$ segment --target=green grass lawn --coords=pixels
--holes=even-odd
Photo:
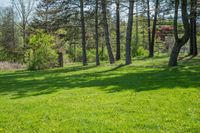
[[[100,132],[104,133],[111,132],[148,132],[181,132],[179,133],[187,132],[200,133],[200,57],[190,60],[182,60],[180,66],[175,68],[169,68],[166,66],[168,58],[163,57],[153,59],[135,59],[132,66],[124,66],[119,62],[114,65],[106,65],[106,63],[99,67],[95,67],[93,63],[83,68],[80,64],[74,64],[67,66],[63,69],[58,69],[43,71],[32,72],[28,71],[4,72],[0,72],[0,133],[67,133],[80,132],[87,133]]]

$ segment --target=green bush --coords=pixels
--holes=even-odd
[[[147,50],[142,47],[138,47],[137,52],[137,56],[148,56],[148,50]]]
[[[52,48],[56,45],[52,42],[54,42],[54,37],[50,35],[40,32],[35,35],[30,36],[29,41],[30,48],[27,53],[28,61],[28,65],[30,70],[40,70],[52,68],[56,66],[57,62],[58,56],[56,52],[57,51]]]

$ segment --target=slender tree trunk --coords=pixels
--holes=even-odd
[[[14,52],[16,47],[15,36],[15,20],[14,7],[14,0],[12,0],[12,37]]]
[[[133,14],[134,4],[134,0],[129,0],[129,8],[128,23],[127,28],[126,43],[126,65],[128,65],[132,63],[131,56],[131,41],[132,35],[133,21]]]
[[[15,33],[15,19],[14,6],[14,0],[10,1],[12,2],[12,44],[13,42],[12,46],[13,44],[12,49],[14,53],[15,58],[14,56],[13,61],[14,62],[16,62],[17,55],[16,50],[16,46]]]
[[[63,57],[63,53],[62,52],[58,52],[58,59],[59,67],[63,67],[64,66]]]
[[[196,20],[197,14],[197,0],[190,0],[191,7],[190,10],[190,51],[189,55],[197,56],[198,52],[197,49],[197,45],[196,30],[196,24],[197,18]]]
[[[194,1],[196,2],[195,5],[196,7],[194,17],[195,15],[194,19],[195,17],[194,24],[194,43],[193,56],[197,56],[198,54],[197,40],[197,0]]]
[[[148,25],[148,40],[149,52],[150,55],[151,51],[150,53],[151,42],[151,25],[150,12],[150,4],[149,0],[147,0],[147,11]]]
[[[139,25],[138,20],[139,22],[138,13],[138,2],[137,0],[136,9],[136,26],[135,24],[136,28],[136,41],[135,39],[136,50],[137,50],[138,45],[139,41]],[[136,52],[138,51],[134,51]]]
[[[50,32],[49,28],[50,30],[49,26],[48,17],[49,19],[48,15],[49,17],[48,11],[49,13],[49,5],[47,5],[45,9],[46,14],[45,15],[45,32],[48,33]]]
[[[104,36],[106,35],[101,36],[103,37],[103,41],[102,39],[101,44],[102,45],[101,48],[101,56],[104,60],[104,45],[105,37]]]
[[[178,17],[179,3],[180,5],[179,0],[175,0],[175,7],[174,24],[174,31],[175,41],[176,41],[171,54],[169,62],[169,66],[176,66],[177,64],[178,57],[181,49],[188,41],[190,36],[190,27],[188,15],[187,10],[187,0],[181,0],[181,6],[182,18],[184,29],[184,34],[182,38],[179,38],[178,31],[178,21],[177,23],[178,19]]]
[[[192,12],[193,8],[193,1],[195,0],[190,0],[191,7],[190,12],[190,50],[189,55],[193,55],[194,51],[193,53],[194,45],[194,21],[193,10]]]
[[[76,45],[78,44],[74,43],[73,52],[74,50],[74,62],[76,62],[77,58],[77,46]]]
[[[24,49],[25,51],[27,47],[26,44],[26,23],[27,25],[26,20],[26,14],[25,3],[23,2],[19,3],[21,4],[21,8],[22,22],[22,32],[23,36],[22,34],[23,41]]]
[[[81,20],[82,34],[82,61],[84,66],[87,65],[87,61],[86,48],[86,41],[85,30],[85,26],[84,11],[83,0],[80,0],[80,4],[81,16]]]
[[[155,38],[156,30],[157,20],[158,10],[159,4],[159,0],[156,0],[156,5],[154,19],[153,27],[152,32],[152,37],[150,46],[149,51],[149,57],[154,57],[154,52]]]
[[[98,22],[98,8],[99,8],[98,4],[98,0],[96,0],[96,4],[95,17],[95,32],[96,36],[95,34],[96,39],[95,37],[96,43],[96,65],[99,66],[100,65],[99,54],[99,41],[98,28],[99,23]]]
[[[106,0],[101,0],[102,8],[103,19],[104,27],[105,37],[107,49],[109,58],[110,64],[114,64],[115,60],[114,62],[114,56],[113,55],[111,46],[110,41],[110,36],[108,24],[107,19],[107,14],[106,9],[107,11],[106,4]]]
[[[144,42],[142,42],[144,50],[145,48],[146,50],[145,37],[145,29],[144,16],[142,16],[142,26],[143,24],[142,28],[143,32],[142,30],[142,41]]]
[[[23,30],[22,28],[23,32],[23,36],[21,37],[23,37],[23,41],[24,49],[26,50],[27,47],[26,42],[26,26],[24,22],[23,23]]]
[[[121,59],[121,55],[120,42],[120,0],[116,0],[116,60],[120,60]]]

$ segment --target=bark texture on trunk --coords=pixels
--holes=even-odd
[[[159,4],[159,0],[156,0],[156,5],[154,19],[152,33],[152,37],[149,48],[149,57],[154,57],[154,52],[155,38],[156,31],[157,19]]]
[[[191,7],[190,8],[190,51],[189,55],[197,56],[198,52],[197,47],[197,38],[196,34],[197,34],[196,28],[197,20],[197,0],[190,0]]]
[[[133,14],[134,4],[134,0],[129,0],[129,10],[128,23],[127,27],[126,42],[126,65],[128,65],[132,63],[131,54],[131,43],[132,35],[133,21]]]
[[[169,62],[169,66],[176,66],[177,64],[178,57],[181,49],[188,41],[190,36],[190,27],[188,15],[187,10],[187,0],[181,0],[181,6],[182,18],[184,29],[184,34],[181,39],[180,37],[179,39],[178,32],[178,16],[179,12],[178,14],[179,6],[179,0],[175,0],[175,7],[174,24],[174,30],[175,42],[170,58]]]
[[[120,0],[116,0],[116,60],[120,60],[121,59],[121,55],[120,42]]]
[[[96,0],[96,4],[95,15],[95,34],[96,48],[96,66],[99,66],[100,65],[99,52],[99,41],[98,28],[99,23],[98,22],[98,10],[99,6],[98,8],[99,3],[98,5],[98,0]]]
[[[151,42],[151,25],[150,12],[150,4],[149,0],[147,0],[147,10],[148,24],[148,40],[149,52],[150,55],[151,51],[150,53]]]
[[[59,67],[63,67],[64,66],[63,57],[63,53],[62,52],[58,52],[58,59]]]
[[[86,38],[85,33],[85,24],[84,13],[84,9],[83,0],[80,0],[80,8],[81,12],[80,10],[81,14],[81,21],[82,35],[82,61],[84,66],[87,65],[87,61],[86,48],[86,40],[85,36]]]
[[[106,0],[101,0],[102,9],[103,19],[104,29],[105,35],[105,39],[108,53],[110,64],[114,64],[115,63],[114,58],[112,51],[111,45],[110,42],[110,37],[109,28],[107,20],[107,5],[106,7],[107,3],[106,5]]]

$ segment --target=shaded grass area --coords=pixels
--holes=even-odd
[[[155,59],[135,59],[132,66],[124,66],[120,61],[115,65],[108,65],[104,64],[100,67],[96,67],[92,64],[83,68],[80,64],[75,64],[68,66],[64,69],[58,69],[43,71],[32,72],[28,71],[4,72],[0,73],[0,102],[1,106],[0,115],[0,132],[90,132],[178,132],[200,132],[200,58],[198,57],[191,60],[186,60],[182,59],[179,67],[171,68],[166,67],[167,57],[159,57]]]

